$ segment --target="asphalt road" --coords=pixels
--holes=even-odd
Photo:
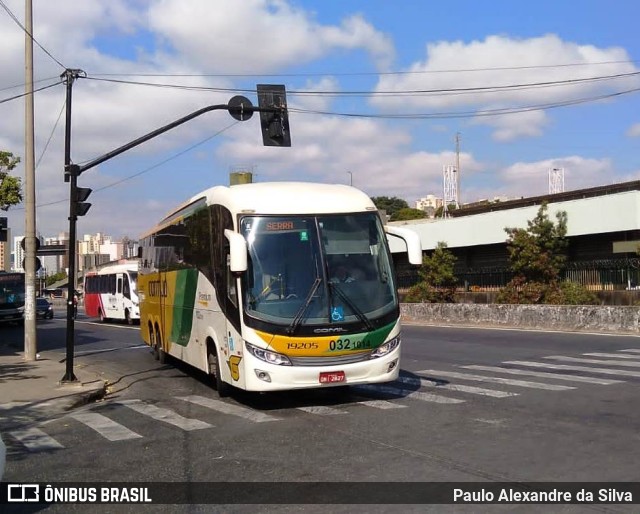
[[[23,448],[4,433],[11,443],[5,481],[205,481],[423,482],[629,482],[640,481],[640,338],[623,336],[404,326],[402,376],[398,383],[367,387],[268,394],[237,393],[220,401],[205,375],[179,363],[160,365],[141,344],[137,327],[95,323],[78,320],[76,362],[99,370],[112,380],[111,394],[103,401],[82,408],[39,427],[61,447],[49,450]],[[64,321],[55,320],[39,326],[40,345],[64,355]],[[614,511],[632,512],[623,506]]]

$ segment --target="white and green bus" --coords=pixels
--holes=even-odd
[[[420,242],[414,232],[384,225],[375,206],[366,194],[350,186],[304,183],[282,182],[218,186],[200,193],[175,210],[141,238],[138,287],[142,336],[159,360],[168,355],[209,373],[220,396],[228,394],[231,386],[250,391],[268,391],[385,382],[398,378],[401,338],[397,289],[386,233],[405,240],[411,264],[421,264],[422,256]]]

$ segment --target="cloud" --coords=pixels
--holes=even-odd
[[[455,163],[455,152],[431,152],[411,150],[413,139],[410,132],[377,120],[343,118],[332,116],[315,116],[291,113],[290,117],[293,143],[283,156],[283,149],[261,147],[238,131],[234,131],[230,140],[219,147],[217,157],[235,161],[243,159],[246,164],[260,163],[257,167],[258,180],[298,180],[302,169],[306,170],[307,180],[348,184],[352,173],[353,184],[373,196],[393,194],[413,201],[429,193],[442,191],[443,165]],[[461,167],[471,174],[484,168],[470,154],[461,153]]]
[[[499,174],[504,181],[506,190],[526,192],[526,197],[548,193],[548,184],[549,170],[555,168],[564,170],[565,191],[580,189],[610,183],[610,179],[614,174],[614,166],[611,160],[607,158],[600,159],[586,158],[579,156],[568,156],[555,158],[534,162],[519,162],[505,168]]]
[[[565,41],[556,35],[550,34],[539,37],[522,39],[496,35],[487,37],[483,40],[466,43],[462,41],[443,41],[427,44],[425,60],[414,63],[406,69],[407,73],[382,75],[376,87],[377,94],[370,103],[384,112],[455,113],[544,105],[637,87],[640,83],[637,77],[567,84],[560,86],[544,86],[467,92],[463,91],[402,95],[396,94],[388,95],[383,92],[444,90],[502,86],[581,79],[640,71],[630,61],[630,56],[620,47],[602,48]],[[475,122],[497,127],[493,138],[499,141],[509,141],[516,137],[538,136],[547,122],[546,116],[541,110],[518,115],[484,116],[476,118]],[[551,57],[560,66],[540,68],[549,65]],[[568,62],[572,66],[561,66]]]
[[[378,31],[360,15],[353,15],[344,19],[339,26],[322,25],[314,20],[311,14],[283,0],[188,0],[155,0],[149,10],[149,28],[160,36],[183,60],[209,73],[244,73],[259,74],[315,60],[339,49],[355,50],[362,49],[369,53],[379,66],[387,66],[393,57],[394,51],[390,38]]]
[[[640,137],[640,123],[637,123],[628,128],[626,134],[629,137]]]

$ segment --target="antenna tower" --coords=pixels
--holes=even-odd
[[[548,174],[548,188],[549,194],[555,194],[564,192],[565,188],[564,177],[564,168],[550,168]]]

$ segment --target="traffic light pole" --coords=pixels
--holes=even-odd
[[[74,306],[76,275],[76,224],[77,220],[75,199],[77,195],[77,174],[71,172],[71,123],[72,87],[74,80],[81,74],[80,70],[67,69],[63,75],[66,80],[66,115],[65,138],[65,180],[69,179],[70,185],[69,230],[68,249],[68,278],[66,332],[66,363],[65,374],[61,381],[65,383],[78,381],[73,371],[74,363],[74,345],[75,337],[74,314]]]
[[[80,202],[86,199],[91,190],[77,187],[77,178],[84,172],[108,160],[208,112],[216,110],[227,110],[233,118],[239,121],[245,121],[251,118],[254,112],[267,113],[271,115],[261,120],[264,142],[269,145],[290,146],[290,141],[286,102],[284,94],[284,86],[259,86],[259,107],[254,107],[249,99],[242,96],[235,96],[226,104],[211,105],[196,111],[82,165],[72,164],[70,155],[71,129],[71,90],[74,79],[84,73],[80,70],[67,69],[62,75],[66,80],[67,91],[66,106],[65,156],[65,181],[70,182],[69,233],[69,273],[67,303],[66,370],[62,382],[73,382],[78,381],[73,372],[74,358],[74,304],[76,273],[76,228],[77,216],[85,214],[88,208],[86,204],[80,209]],[[278,88],[274,94],[269,94],[274,87]],[[81,191],[88,193],[79,198]]]

